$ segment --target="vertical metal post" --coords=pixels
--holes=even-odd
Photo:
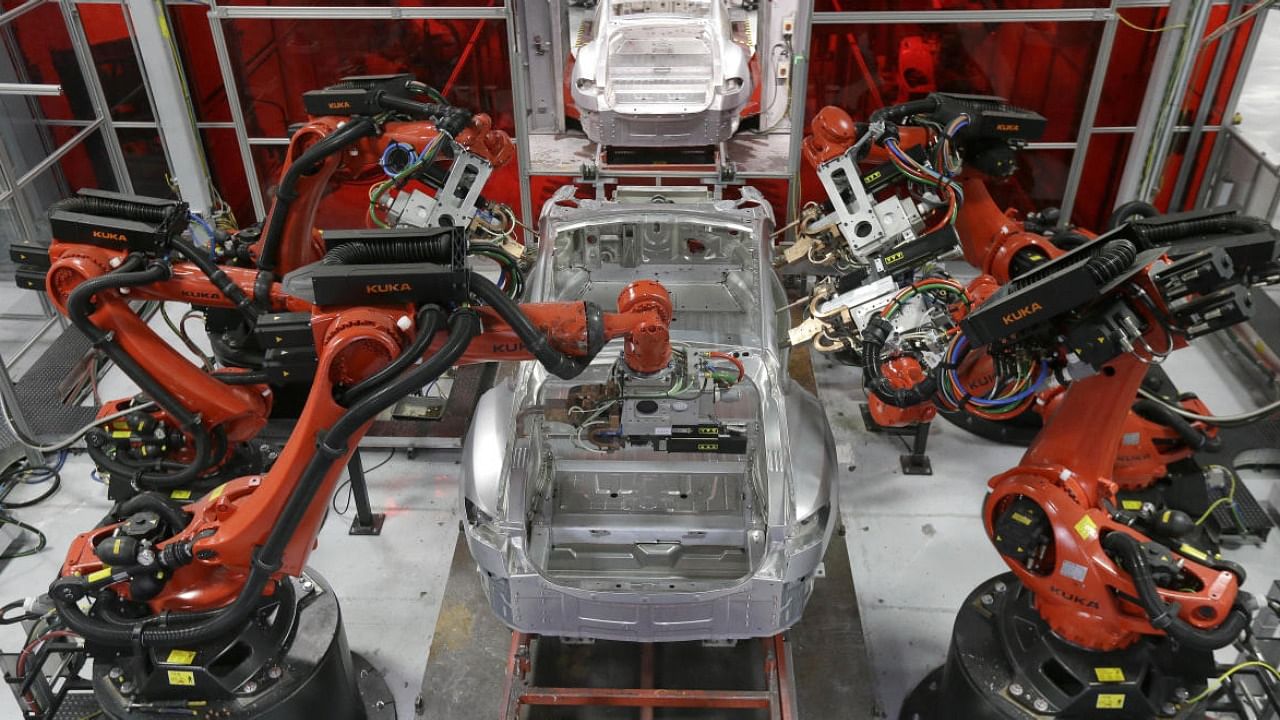
[[[809,52],[812,23],[812,2],[801,2],[797,5],[793,38],[791,75],[789,80],[792,84],[790,114],[790,139],[787,171],[789,177],[788,216],[779,220],[779,226],[792,222],[791,209],[799,206],[800,192],[799,170],[805,122],[805,111],[807,100],[807,87],[809,64]]]
[[[368,492],[367,481],[362,464],[361,453],[358,447],[352,454],[348,464],[348,480],[350,484],[351,492],[356,509],[356,516],[351,525],[349,531],[349,535],[380,535],[385,521],[385,513],[372,513]]]
[[[1195,164],[1208,115],[1214,103],[1223,71],[1232,45],[1236,36],[1236,30],[1232,29],[1216,41],[1217,45],[1206,84],[1205,91],[1196,114],[1170,200],[1169,209],[1175,211],[1183,206],[1188,183]],[[1228,21],[1240,14],[1243,8],[1243,0],[1232,0],[1228,13]]]
[[[1243,90],[1245,77],[1243,75],[1236,79],[1224,108],[1223,116],[1207,168],[1206,177],[1215,177],[1221,170],[1220,165],[1227,155],[1226,150],[1228,143],[1227,130],[1232,124],[1239,97]],[[1270,15],[1270,11],[1261,13],[1254,19],[1254,24],[1239,66],[1247,71],[1250,66],[1264,28],[1265,21]],[[1207,182],[1202,184],[1196,206],[1201,207],[1210,201],[1211,183]]]
[[[188,90],[172,39],[167,11],[162,0],[123,0],[133,24],[146,86],[151,90],[150,95],[155,120],[167,154],[172,175],[178,186],[182,198],[194,212],[205,215],[211,206],[208,173],[200,136],[195,126]]]
[[[1167,22],[1184,24],[1183,28],[1165,33],[1156,56],[1150,75],[1152,79],[1149,83],[1116,199],[1117,204],[1132,200],[1149,200],[1155,192],[1195,61],[1195,45],[1203,33],[1211,3],[1204,0],[1175,0],[1170,6]]]
[[[509,60],[511,75],[514,128],[516,135],[517,162],[519,175],[520,211],[524,223],[530,227],[537,226],[537,219],[533,215],[530,186],[531,160],[528,146],[529,136],[528,132],[529,120],[527,115],[529,107],[525,80],[529,76],[522,71],[528,46],[522,39],[518,30],[517,5],[525,0],[509,0],[506,4],[506,25],[508,44],[511,49]],[[530,242],[527,232],[523,230],[526,245]]]
[[[243,110],[240,104],[240,96],[235,79],[218,9],[215,4],[210,10],[208,16],[213,41],[224,84],[224,88],[240,148],[242,161],[247,178],[247,182],[257,221],[265,220],[266,209],[252,152],[249,141]]]
[[[96,67],[89,49],[89,44],[83,30],[78,10],[72,0],[57,0],[59,5],[79,68],[83,76],[90,100],[96,114],[101,123],[100,130],[111,166],[119,188],[124,192],[133,193],[133,186],[127,167]]]
[[[1081,117],[1075,149],[1064,190],[1059,223],[1059,228],[1065,228],[1070,221],[1090,146],[1101,96],[1117,31],[1118,22],[1116,0],[1112,0],[1110,13],[1106,21],[1096,58],[1088,93]]]

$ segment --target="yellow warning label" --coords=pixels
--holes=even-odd
[[[1122,668],[1113,667],[1096,667],[1095,674],[1099,682],[1113,683],[1114,682],[1125,682],[1125,676]]]
[[[220,485],[215,488],[208,494],[208,498],[210,501],[215,500],[222,495],[225,489],[226,485],[225,483]]]
[[[1123,694],[1099,694],[1097,698],[1096,705],[1096,709],[1124,709],[1126,696]]]
[[[1097,526],[1094,520],[1090,516],[1085,515],[1073,526],[1076,532],[1083,540],[1091,540],[1097,536]]]
[[[130,437],[132,433],[128,430],[116,430],[112,431],[111,435],[113,439],[126,439]]]
[[[1028,526],[1032,523],[1032,520],[1026,516],[1018,512],[1014,512],[1010,517],[1021,524]]]
[[[173,686],[194,686],[195,682],[194,673],[190,671],[177,671],[171,670],[167,672],[168,683]]]
[[[190,499],[192,494],[191,490],[187,489],[179,489],[171,491],[171,498],[182,500]]]
[[[108,566],[104,566],[103,568],[88,575],[87,580],[91,583],[105,579],[111,576],[112,572],[112,568]]]
[[[190,650],[172,649],[167,656],[166,662],[172,664],[189,665],[195,660],[197,653]]]
[[[1208,554],[1194,547],[1184,543],[1181,546],[1179,550],[1182,554],[1189,556],[1203,562],[1204,561],[1208,560]]]
[[[1122,508],[1125,510],[1141,510],[1143,506],[1143,502],[1139,500],[1122,500]]]

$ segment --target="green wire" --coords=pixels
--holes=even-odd
[[[368,217],[379,227],[385,229],[390,227],[376,215],[376,209],[380,199],[392,185],[397,185],[417,171],[422,166],[434,161],[442,141],[439,134],[430,144],[425,152],[413,163],[402,170],[390,179],[379,184],[370,199],[368,211]]]

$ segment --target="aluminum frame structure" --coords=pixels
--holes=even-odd
[[[1206,126],[1204,116],[1193,125],[1175,124],[1188,70],[1176,63],[1178,43],[1201,36],[1211,5],[1241,6],[1241,0],[1214,0],[1208,3],[1194,2],[1194,26],[1165,32],[1146,93],[1155,98],[1172,86],[1180,100],[1145,114],[1135,126],[1106,126],[1095,123],[1122,9],[1168,7],[1175,12],[1192,0],[1113,0],[1102,8],[932,11],[874,11],[814,12],[811,2],[799,1],[793,14],[770,13],[771,3],[762,3],[758,48],[773,40],[785,20],[791,28],[791,101],[779,132],[745,138],[741,132],[722,148],[735,165],[730,175],[714,167],[617,168],[587,173],[596,183],[613,183],[629,177],[696,178],[721,187],[757,179],[794,180],[800,171],[800,149],[805,127],[810,31],[813,25],[910,23],[917,24],[1064,22],[1096,23],[1101,26],[1100,42],[1074,141],[1031,143],[1030,149],[1074,151],[1060,203],[1064,223],[1071,216],[1092,139],[1100,135],[1132,134],[1137,158],[1155,142],[1158,157],[1166,152],[1172,137],[1189,132],[1193,148],[1203,141],[1203,134],[1222,129]],[[522,215],[526,222],[534,216],[529,190],[530,179],[537,176],[583,177],[583,166],[596,158],[585,139],[563,135],[564,96],[537,77],[562,78],[570,39],[561,0],[548,5],[512,0],[493,6],[372,7],[334,6],[219,5],[218,0],[207,0],[208,15],[221,74],[230,102],[232,122],[198,122],[196,128],[232,128],[236,133],[255,214],[262,220],[267,210],[252,148],[287,144],[287,139],[249,135],[223,23],[238,19],[387,20],[410,19],[502,20],[510,42],[512,83]],[[1227,52],[1214,55],[1214,78],[1221,78]],[[1176,70],[1182,74],[1181,88],[1165,79]],[[1251,51],[1261,28],[1260,21],[1254,25],[1249,47]],[[798,199],[798,183],[791,182],[791,205]],[[1178,190],[1185,192],[1188,181],[1181,177]],[[767,95],[762,104],[773,104]]]

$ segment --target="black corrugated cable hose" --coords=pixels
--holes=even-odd
[[[362,138],[377,134],[378,128],[374,121],[367,117],[354,117],[336,131],[313,144],[292,162],[281,179],[276,194],[276,200],[268,219],[257,264],[261,270],[272,271],[278,264],[278,248],[291,203],[296,199],[295,187],[302,176],[315,172],[323,161]],[[261,288],[255,287],[255,299],[260,303],[265,301]],[[270,288],[270,282],[266,282],[266,288]]]
[[[870,321],[862,334],[862,347],[864,388],[889,405],[900,408],[909,408],[931,400],[937,391],[937,380],[934,373],[926,372],[923,380],[909,388],[898,388],[893,386],[889,380],[882,375],[880,370],[882,362],[880,355],[887,340],[894,330],[892,323],[881,316],[875,315]]]
[[[426,351],[436,333],[444,322],[444,312],[436,305],[427,305],[420,309],[416,316],[417,334],[409,346],[390,363],[382,369],[351,387],[339,395],[339,403],[348,406],[357,402],[370,392],[401,373],[420,358]]]
[[[1097,284],[1103,286],[1118,277],[1125,271],[1131,268],[1137,256],[1137,248],[1131,241],[1121,238],[1107,241],[1099,251],[1087,261],[1086,269]]]
[[[258,311],[252,301],[234,281],[205,253],[181,237],[173,237],[170,241],[172,246],[200,270],[224,296],[231,300],[239,314],[250,324],[257,323]]]
[[[873,112],[868,120],[872,124],[882,121],[889,122],[898,122],[913,115],[935,112],[940,106],[939,99],[931,95],[924,98],[896,105],[883,107]]]
[[[134,646],[168,648],[215,639],[239,631],[261,601],[263,588],[282,564],[283,554],[333,464],[346,455],[351,436],[384,409],[410,392],[429,384],[456,363],[480,328],[480,319],[474,311],[464,308],[454,313],[449,322],[449,339],[435,355],[355,403],[317,441],[317,447],[263,545],[257,548],[250,573],[235,600],[225,608],[212,612],[207,620],[180,627],[163,627],[152,617],[125,625],[91,617],[79,607],[78,602],[86,593],[88,581],[78,575],[56,579],[48,592],[63,622],[88,641],[111,647],[125,648]]]
[[[396,263],[431,263],[449,265],[454,261],[455,245],[459,244],[455,231],[448,231],[424,237],[405,239],[394,239],[372,242],[355,241],[341,244],[328,251],[322,259],[322,265],[350,265]]]
[[[1147,202],[1139,200],[1134,200],[1122,204],[1115,209],[1108,222],[1107,229],[1111,230],[1119,227],[1136,217],[1147,218],[1159,215],[1158,209],[1153,205]]]
[[[211,438],[198,417],[183,405],[162,385],[134,360],[115,340],[112,334],[104,331],[91,321],[92,298],[101,291],[150,284],[170,277],[170,268],[162,262],[153,262],[144,270],[139,269],[145,261],[141,255],[130,255],[121,266],[106,274],[80,283],[71,293],[66,304],[68,317],[81,332],[118,367],[175,420],[180,429],[192,436],[194,459],[176,473],[158,473],[134,470],[123,466],[112,467],[110,461],[105,465],[109,472],[119,472],[141,485],[158,488],[180,487],[196,479],[209,463]]]
[[[469,109],[435,103],[427,103],[384,94],[378,100],[381,105],[387,109],[396,111],[420,118],[433,119],[436,128],[455,138],[468,127],[474,115]]]
[[[1139,597],[1139,603],[1147,614],[1152,626],[1167,633],[1174,641],[1193,649],[1212,651],[1227,646],[1249,627],[1251,616],[1243,604],[1246,594],[1242,593],[1220,624],[1212,630],[1204,630],[1194,627],[1177,616],[1178,609],[1176,604],[1166,604],[1160,596],[1150,568],[1144,556],[1141,543],[1124,532],[1114,531],[1103,537],[1102,544],[1105,549],[1118,555],[1132,578]]]
[[[1205,218],[1192,219],[1166,224],[1145,224],[1141,222],[1133,223],[1130,227],[1136,238],[1149,247],[1172,243],[1195,236],[1233,234],[1247,234],[1271,231],[1270,225],[1265,221],[1254,217],[1235,214]]]
[[[1208,449],[1211,453],[1221,448],[1221,438],[1210,436],[1196,428],[1186,419],[1178,415],[1167,407],[1157,402],[1143,398],[1139,398],[1132,407],[1133,411],[1142,418],[1174,430],[1183,441],[1194,450]]]
[[[587,321],[587,355],[581,358],[571,357],[555,349],[545,334],[535,326],[521,310],[519,306],[491,281],[484,277],[473,273],[470,278],[471,288],[473,294],[496,311],[511,327],[523,343],[527,351],[551,373],[562,379],[571,379],[581,374],[604,345],[603,316],[598,306],[589,302],[583,303]]]

